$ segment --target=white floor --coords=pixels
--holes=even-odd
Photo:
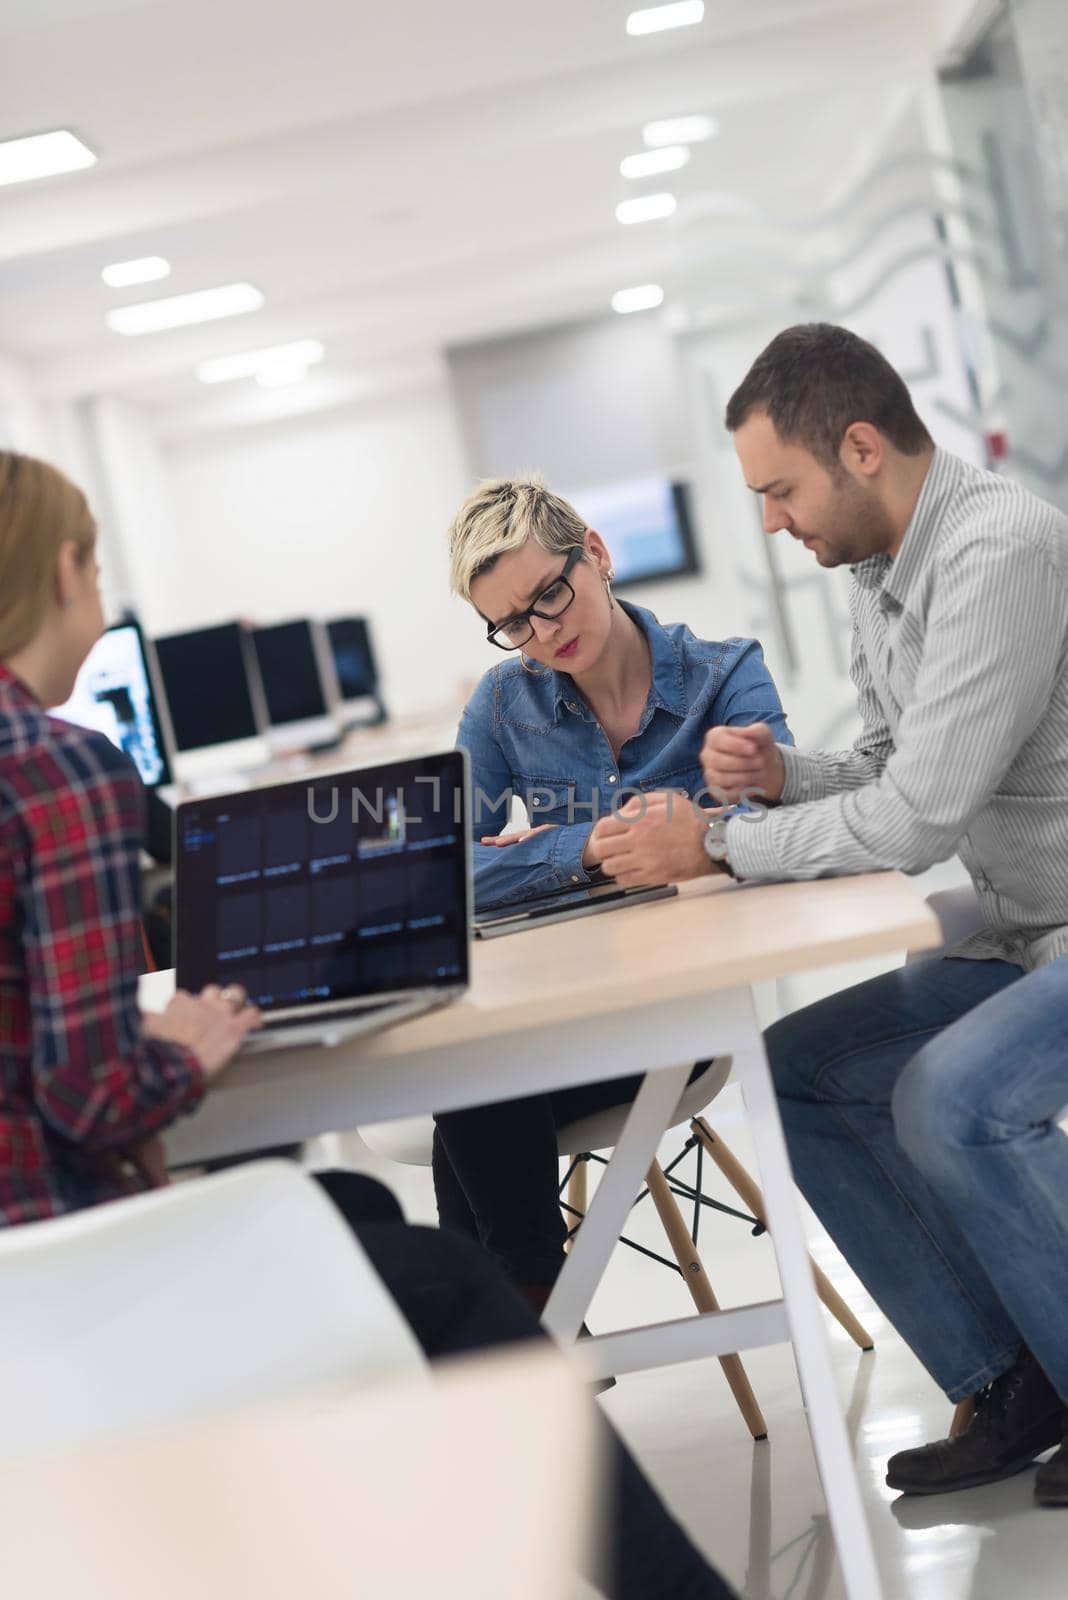
[[[625,1377],[601,1402],[681,1521],[746,1600],[843,1600],[789,1347],[778,1347],[745,1355],[746,1366],[769,1427],[769,1442],[753,1445],[715,1361]],[[951,1408],[860,1287],[811,1214],[807,1218],[814,1255],[876,1338],[875,1352],[864,1356],[829,1317],[827,1326],[887,1600],[1056,1600],[1068,1595],[1068,1514],[1034,1508],[1031,1472],[1001,1484],[952,1496],[903,1500],[884,1487],[885,1461],[894,1451],[946,1434]],[[680,1275],[619,1247],[587,1318],[594,1333],[689,1313],[691,1302]],[[771,1244],[731,1218],[706,1212],[699,1242],[720,1303],[728,1307],[779,1293]],[[355,1135],[339,1140],[334,1154],[383,1178],[400,1198],[411,1221],[435,1220],[429,1171],[397,1166],[372,1155]],[[869,965],[791,982],[760,998],[769,1015],[795,1007],[879,970]],[[710,1120],[754,1173],[740,1092],[730,1084],[710,1111]],[[647,1200],[634,1212],[632,1234],[640,1243],[664,1251],[656,1218]],[[706,1163],[705,1192],[731,1205],[738,1201]],[[960,868],[946,867],[922,885],[925,890],[959,880]],[[664,1162],[676,1154],[683,1140],[673,1135],[660,1152]]]
[[[744,1359],[769,1427],[769,1441],[753,1445],[715,1361],[623,1378],[600,1402],[690,1534],[747,1600],[840,1600],[844,1593],[836,1566],[789,1347],[748,1353]],[[888,1600],[1059,1600],[1068,1593],[1068,1514],[1033,1508],[1030,1473],[991,1488],[922,1500],[900,1499],[883,1485],[886,1458],[894,1451],[945,1434],[951,1409],[810,1217],[810,1236],[817,1259],[876,1338],[875,1353],[862,1355],[832,1320],[826,1323]],[[688,1313],[692,1303],[678,1275],[622,1247],[616,1252],[588,1319],[594,1332]],[[708,1212],[700,1230],[703,1258],[721,1303],[728,1305],[769,1297],[779,1291],[771,1246],[738,1221]],[[383,1162],[351,1135],[342,1141],[345,1161],[373,1172],[393,1187],[413,1222],[435,1219],[429,1172]],[[716,1103],[710,1120],[752,1170],[739,1091],[731,1084]],[[634,1213],[632,1236],[653,1249],[664,1250],[655,1216],[647,1200]],[[738,1202],[706,1164],[705,1192],[729,1204]],[[662,1160],[678,1153],[682,1140],[665,1142]]]

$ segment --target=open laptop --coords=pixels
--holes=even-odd
[[[466,756],[456,751],[187,802],[177,809],[175,857],[176,984],[195,994],[207,983],[240,984],[264,1013],[264,1025],[246,1040],[244,1052],[340,1042],[437,1008],[461,996],[469,981],[470,923],[469,810]]]

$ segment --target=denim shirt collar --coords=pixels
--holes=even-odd
[[[652,682],[646,708],[646,716],[659,707],[682,720],[688,713],[688,702],[685,690],[684,661],[678,644],[660,624],[654,614],[645,608],[617,599],[617,603],[645,634],[650,648],[652,668]],[[587,711],[586,703],[577,697],[574,679],[568,674],[553,669],[555,718],[559,721],[562,711],[578,708],[581,714]]]

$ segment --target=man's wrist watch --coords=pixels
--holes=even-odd
[[[703,847],[707,856],[733,876],[727,857],[726,833],[728,824],[735,812],[734,808],[731,809],[713,818],[706,827],[702,839]]]

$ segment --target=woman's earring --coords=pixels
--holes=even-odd
[[[606,576],[603,580],[606,592],[610,602],[612,601],[612,594],[610,584],[615,575],[614,568],[610,567]]]

